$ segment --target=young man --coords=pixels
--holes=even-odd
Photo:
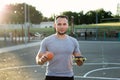
[[[79,45],[77,40],[75,38],[71,37],[66,34],[68,27],[68,18],[65,16],[61,15],[56,17],[54,27],[56,31],[56,33],[47,37],[41,42],[40,49],[36,57],[36,60],[37,64],[41,65],[45,63],[46,62],[47,62],[46,75],[45,80],[74,80],[74,75],[72,67],[72,59],[73,55],[75,57],[81,57],[81,53],[79,49]],[[48,62],[48,58],[43,55],[50,52],[52,52],[54,55],[53,59],[49,61]],[[83,64],[83,61],[81,60],[76,60],[77,65],[79,66]]]

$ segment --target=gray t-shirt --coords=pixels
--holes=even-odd
[[[65,76],[70,77],[74,75],[73,73],[72,64],[72,57],[73,55],[71,54],[76,53],[80,53],[79,46],[79,45],[76,39],[67,35],[68,36],[64,39],[60,39],[56,37],[57,36],[53,34],[53,35],[50,36],[45,38],[41,43],[40,45],[40,49],[39,52],[45,53],[43,52],[49,51],[54,53],[54,58],[50,61],[47,63],[46,74],[46,75],[51,76]]]

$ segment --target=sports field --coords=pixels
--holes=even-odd
[[[81,51],[85,58],[86,56],[87,60],[83,66],[79,67],[74,64],[73,63],[73,67],[75,75],[75,80],[120,80],[120,46],[120,42],[116,41],[79,41]],[[18,49],[16,50],[13,49],[13,51],[3,52],[0,53],[0,80],[43,80],[45,75],[44,76],[45,72],[46,65],[41,66],[37,65],[36,65],[35,61],[35,57],[39,48],[39,44],[35,45],[37,46],[25,46],[19,49],[16,47],[20,47],[18,46],[16,46],[14,47]],[[5,48],[4,48],[4,50],[6,49],[6,50],[10,48]]]

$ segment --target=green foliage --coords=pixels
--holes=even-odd
[[[105,23],[95,24],[83,25],[75,25],[75,28],[109,28],[116,29],[120,29],[120,23],[118,22],[114,23]]]
[[[51,34],[55,33],[54,29],[52,28],[30,28],[29,32],[35,34],[37,32],[41,34],[45,34],[45,36],[51,35]],[[16,31],[17,36],[20,35],[18,36],[22,36],[22,29],[0,29],[0,36],[3,37],[4,37],[5,33],[7,37],[8,36],[9,36],[10,31],[11,32],[14,33]],[[23,35],[24,36],[25,35],[25,30],[24,28]],[[28,32],[28,28],[27,31],[26,32]]]
[[[32,28],[31,27],[30,32],[34,33],[39,32],[41,34],[45,34],[47,36],[52,34],[55,33],[54,29],[52,28]]]
[[[14,4],[6,5],[5,11],[6,12],[2,13],[4,17],[3,16],[3,21],[1,22],[6,23],[24,23],[25,21],[25,3],[21,3],[23,4]],[[30,20],[31,23],[38,24],[42,21],[43,15],[42,17],[42,13],[37,10],[36,9],[36,8],[30,5],[26,4],[26,18],[28,23]]]
[[[74,20],[73,20],[75,25],[84,24],[91,24],[96,23],[96,16],[98,19],[98,23],[102,22],[100,21],[104,22],[106,21],[102,19],[111,18],[119,18],[119,16],[113,16],[111,12],[109,11],[105,11],[105,10],[101,8],[102,9],[92,10],[91,10],[85,13],[82,11],[81,11],[77,13],[78,12],[66,11],[61,14],[68,16],[69,20],[69,24],[71,25],[71,16],[75,17],[74,18]],[[20,3],[22,4],[11,4],[7,5],[5,10],[4,13],[0,13],[2,14],[2,23],[24,23],[25,21],[25,3]],[[54,21],[55,14],[54,16],[53,14],[50,18],[44,17],[40,11],[36,10],[36,8],[30,5],[26,4],[26,9],[27,17],[26,15],[27,22],[29,22],[33,24],[38,24],[43,21]],[[114,22],[116,21],[114,20],[113,20]]]
[[[92,10],[91,10],[87,12],[84,14],[83,15],[83,11],[79,12],[79,13],[68,11],[63,12],[62,14],[68,16],[69,20],[70,23],[71,21],[71,16],[75,17],[74,18],[74,23],[75,25],[82,24],[92,24],[97,22],[100,23],[101,21],[101,19],[108,18],[113,18],[115,17],[111,15],[113,14],[109,11],[105,11],[105,10],[101,8],[102,9]]]

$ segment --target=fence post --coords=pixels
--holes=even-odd
[[[120,32],[118,32],[118,39],[120,42]]]
[[[98,28],[96,26],[96,33],[95,37],[96,35],[95,40],[99,39],[98,38]]]
[[[7,39],[7,32],[8,31],[4,30],[4,41],[8,40]]]
[[[104,40],[106,40],[106,32],[104,32]]]

